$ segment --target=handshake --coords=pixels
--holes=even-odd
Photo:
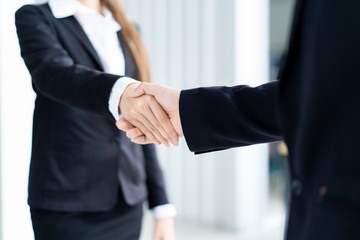
[[[116,122],[117,127],[121,130],[125,132],[127,136],[135,143],[142,144],[147,144],[151,143],[158,144],[163,144],[169,147],[172,145],[178,146],[179,142],[179,137],[183,137],[183,133],[180,119],[179,106],[180,90],[175,89],[156,84],[148,83],[141,83],[139,84],[133,83],[128,85],[120,99],[119,107],[121,114],[123,117]]]

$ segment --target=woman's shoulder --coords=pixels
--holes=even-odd
[[[28,4],[24,5],[17,10],[15,14],[16,19],[17,18],[21,16],[27,15],[31,15],[30,16],[35,14],[36,15],[40,14],[43,15],[52,15],[49,5],[46,3],[42,4]]]
[[[53,15],[49,6],[46,2],[45,4],[27,4],[21,7],[16,11],[15,16],[15,23],[18,28],[22,26],[26,26],[27,29],[33,28],[30,26],[36,27],[40,24],[46,24],[49,26],[53,26],[53,25],[55,18]]]

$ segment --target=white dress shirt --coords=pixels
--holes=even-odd
[[[125,61],[124,56],[118,37],[117,33],[121,28],[119,24],[114,20],[111,13],[106,9],[104,9],[104,15],[102,15],[96,11],[83,5],[78,0],[49,0],[49,5],[53,15],[57,18],[65,18],[70,16],[74,16],[80,24],[85,32],[97,53],[104,68],[105,72],[118,75],[125,75]],[[118,106],[120,98],[126,87],[131,83],[139,82],[131,78],[123,77],[117,80],[112,89],[109,100],[109,110],[117,121],[120,117],[118,110]],[[176,216],[176,210],[172,203],[154,207],[153,212],[156,219],[171,217]]]

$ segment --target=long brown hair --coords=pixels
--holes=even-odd
[[[121,31],[126,44],[128,46],[137,66],[138,72],[138,80],[145,82],[150,82],[151,75],[150,68],[150,64],[148,56],[143,43],[141,39],[140,35],[137,29],[132,22],[129,21],[123,7],[118,0],[101,0],[101,2],[112,14],[114,18],[119,24],[121,27]]]

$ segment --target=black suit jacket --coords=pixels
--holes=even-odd
[[[182,91],[180,99],[180,111],[183,129],[189,148],[193,151],[200,152],[247,145],[285,139],[289,149],[292,194],[286,240],[335,240],[344,239],[351,240],[360,239],[360,150],[359,146],[360,122],[360,0],[299,0],[296,5],[295,16],[287,59],[279,80],[254,88],[245,86],[205,88]]]
[[[131,205],[141,202],[148,196],[150,207],[168,203],[162,174],[152,145],[140,146],[131,143],[126,136],[117,129],[114,119],[108,109],[108,98],[113,85],[120,76],[104,73],[102,65],[96,52],[80,25],[74,17],[55,19],[48,5],[44,4],[39,6],[27,5],[19,9],[16,14],[16,24],[22,56],[31,75],[34,89],[37,95],[35,105],[33,124],[33,140],[29,182],[29,205],[34,208],[68,211],[98,211],[111,209],[116,203],[120,188],[126,202]],[[126,66],[126,75],[136,78],[136,66],[128,48],[124,45],[121,33],[119,33],[119,39],[124,51]]]

